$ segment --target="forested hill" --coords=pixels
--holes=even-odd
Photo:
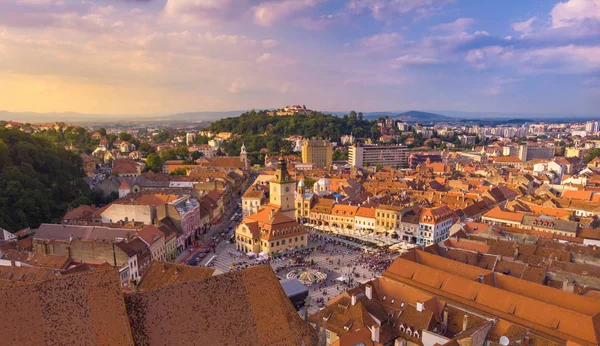
[[[258,135],[275,135],[281,137],[286,138],[292,135],[300,135],[305,138],[319,137],[331,139],[333,141],[338,141],[342,135],[352,133],[357,137],[364,137],[377,138],[379,135],[377,131],[377,125],[373,122],[366,120],[359,119],[359,116],[353,112],[349,115],[341,117],[331,115],[317,112],[311,115],[273,116],[268,116],[266,111],[252,111],[243,113],[238,117],[225,118],[217,121],[212,124],[209,129],[214,132],[230,132],[250,137]]]
[[[76,200],[81,196],[77,183],[83,175],[81,160],[79,156],[53,144],[44,138],[27,134],[18,130],[0,127],[0,227],[14,232],[24,227],[36,227],[43,222],[59,221],[68,208],[77,204]]]

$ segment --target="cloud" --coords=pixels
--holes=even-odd
[[[253,9],[254,13],[254,22],[259,25],[264,26],[270,26],[283,20],[307,8],[313,7],[324,2],[324,0],[282,0],[278,1],[274,1],[261,3]]]
[[[203,25],[216,24],[225,21],[237,20],[243,16],[251,5],[259,4],[257,0],[167,0],[164,10],[164,14],[169,18],[179,20],[188,25]]]
[[[518,83],[520,80],[515,78],[509,77],[500,77],[496,76],[491,79],[489,85],[481,90],[483,94],[493,96],[498,95],[502,93],[506,90],[506,87],[512,84]]]
[[[231,83],[228,89],[229,92],[234,94],[238,93],[247,87],[247,85],[245,81],[243,79],[239,78],[238,78]]]
[[[402,40],[402,35],[396,32],[389,33],[382,33],[374,35],[369,37],[363,38],[358,41],[359,46],[367,49],[371,51],[378,51],[387,49],[392,48],[398,45]]]
[[[261,62],[268,62],[272,57],[273,56],[269,53],[264,53],[255,60],[260,63]]]
[[[600,20],[600,1],[596,0],[569,0],[565,2],[560,2],[554,6],[550,13],[552,20],[552,26],[555,28],[569,26],[575,23],[583,21],[587,19],[593,19]]]
[[[465,60],[473,65],[479,69],[483,69],[487,67],[487,61],[488,55],[493,54],[498,52],[502,48],[495,47],[494,51],[491,51],[492,46],[480,49],[475,49],[468,51]]]
[[[277,46],[278,44],[278,42],[274,40],[271,39],[261,40],[261,45],[265,48],[273,48]]]
[[[167,0],[164,10],[165,18],[181,21],[186,24],[191,25],[223,25],[230,22],[235,21],[253,22],[260,26],[271,26],[290,18],[297,18],[307,9],[317,6],[331,0]]]
[[[395,59],[392,65],[392,68],[400,68],[407,65],[427,65],[436,64],[440,62],[439,60],[434,58],[417,55],[412,55],[406,54]]]
[[[525,21],[513,23],[512,27],[514,31],[523,33],[527,34],[531,32],[532,30],[532,26],[533,22],[537,19],[536,18],[535,16]]]
[[[435,30],[439,30],[451,32],[464,32],[476,22],[476,20],[472,18],[460,18],[450,23],[436,25],[431,29]]]
[[[440,7],[455,1],[452,0],[405,0],[401,1],[397,0],[350,0],[346,6],[348,10],[354,13],[368,13],[376,19],[379,20],[385,20],[394,19],[398,15],[413,13],[417,15],[417,17],[425,17],[434,12],[438,11]]]

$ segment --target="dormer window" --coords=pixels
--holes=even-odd
[[[384,302],[386,300],[386,296],[384,295],[382,299]]]
[[[396,299],[391,299],[390,303],[393,304],[394,304],[395,300]]]

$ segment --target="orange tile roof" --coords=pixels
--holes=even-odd
[[[376,213],[376,209],[374,208],[364,207],[360,207],[357,211],[355,215],[356,217],[375,218]]]
[[[137,232],[137,236],[143,239],[146,243],[151,245],[162,237],[164,237],[164,233],[161,231],[156,227],[152,225],[145,225],[141,230]]]
[[[383,277],[395,280],[443,298],[448,299],[498,317],[524,326],[563,340],[572,340],[584,345],[594,345],[600,343],[600,302],[534,283],[499,274],[495,275],[495,280],[485,284],[467,277],[462,272],[474,272],[471,266],[433,255],[427,254],[438,258],[425,264],[421,259],[418,263],[404,255],[396,260],[383,275]]]
[[[524,215],[519,213],[504,211],[499,208],[501,207],[496,206],[496,207],[484,214],[483,217],[491,218],[495,219],[512,221],[513,222],[517,222],[521,223],[523,219]]]
[[[135,161],[134,161],[130,159],[118,159],[114,160],[113,165],[112,172],[118,174],[133,174],[138,173],[137,167]]]
[[[350,217],[354,216],[356,212],[358,209],[358,207],[349,205],[337,204],[335,204],[332,209],[332,215],[341,216],[345,216]]]
[[[238,345],[242,344],[251,346],[266,345],[317,345],[317,335],[314,329],[301,319],[288,298],[270,266],[264,265],[243,270],[210,277],[199,281],[190,281],[128,296],[125,299],[128,310],[134,340],[137,345],[161,344],[184,345]]]
[[[566,191],[562,194],[562,198],[571,199],[576,199],[580,200],[589,201],[592,199],[593,192],[591,191],[579,191],[576,190],[572,191]]]
[[[213,275],[215,269],[202,267],[195,267],[186,265],[154,261],[146,271],[138,285],[139,292],[154,290],[172,285],[190,281],[197,281],[202,280]]]
[[[0,315],[7,321],[19,321],[8,328],[0,328],[0,340],[8,345],[75,345],[86,344],[109,345],[133,345],[132,336],[120,286],[119,273],[115,270],[95,270],[82,273],[68,275],[40,282],[18,285],[0,289]]]
[[[498,156],[491,159],[495,162],[504,163],[523,163],[523,161],[517,157],[509,156]]]

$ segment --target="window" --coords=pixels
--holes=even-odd
[[[276,245],[279,246],[280,244],[279,240],[278,242],[277,240]]]
[[[271,247],[274,247],[274,243],[272,241],[271,243]]]
[[[285,245],[285,240],[282,240],[281,243],[281,245]]]
[[[303,238],[305,237],[301,236],[301,241],[305,240]]]

